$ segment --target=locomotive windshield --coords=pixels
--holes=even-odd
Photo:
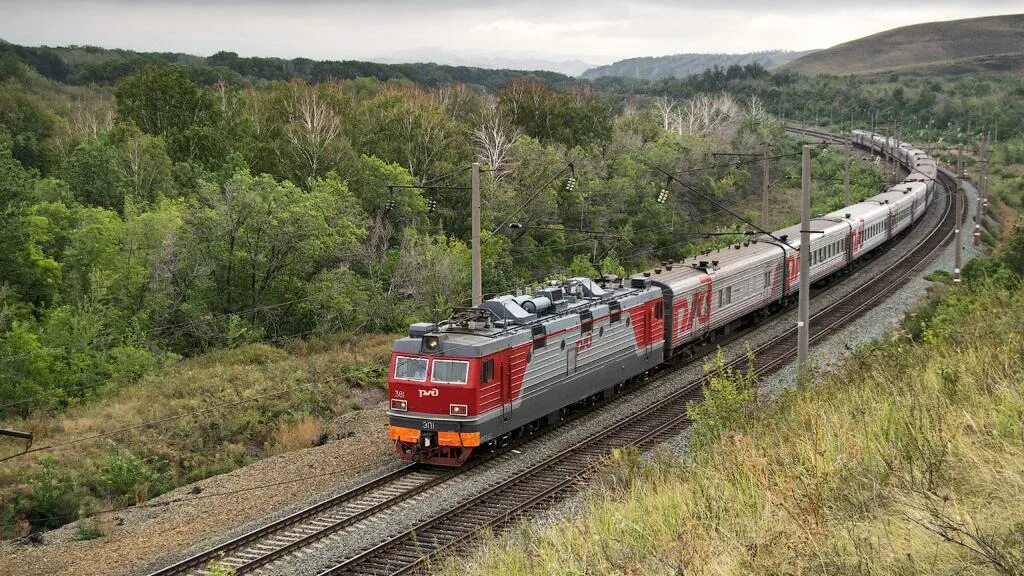
[[[394,377],[400,379],[418,381],[422,382],[426,380],[428,360],[424,358],[413,358],[400,356],[396,358]]]
[[[458,361],[434,360],[433,364],[432,381],[439,383],[466,384],[468,375],[468,362]]]

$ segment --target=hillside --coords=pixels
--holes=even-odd
[[[679,54],[657,57],[644,57],[622,60],[609,65],[596,67],[585,71],[580,77],[587,79],[594,79],[607,76],[624,77],[645,80],[655,80],[674,77],[681,78],[692,75],[717,67],[724,69],[734,65],[742,66],[756,64],[766,69],[772,69],[807,54],[808,52],[766,51],[746,54]]]
[[[848,42],[806,55],[783,66],[783,70],[809,75],[824,74],[867,74],[889,72],[912,74],[1024,73],[1024,14],[1017,14],[921,24],[897,28]]]
[[[289,81],[297,79],[312,83],[365,77],[379,80],[404,79],[428,86],[436,86],[451,83],[464,83],[496,91],[513,78],[536,77],[554,85],[571,82],[571,77],[556,72],[495,69],[464,66],[441,65],[432,63],[394,64],[349,60],[339,61],[321,61],[304,58],[286,59],[267,57],[240,57],[237,53],[221,51],[208,57],[166,52],[138,52],[130,50],[101,48],[92,46],[38,47],[21,46],[0,40],[0,62],[10,59],[25,64],[43,76],[55,81],[72,85],[111,84],[138,71],[147,65],[167,63],[185,66],[193,80],[206,86],[221,80],[229,82]]]

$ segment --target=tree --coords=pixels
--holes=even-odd
[[[47,142],[54,134],[56,122],[55,115],[43,106],[38,99],[13,85],[0,85],[0,140],[6,140],[13,156],[25,166],[46,173],[50,163],[46,147]]]
[[[327,99],[320,95],[320,88],[294,84],[288,104],[289,121],[285,128],[285,134],[290,146],[289,160],[300,182],[305,185],[334,167],[338,159],[336,145],[341,135],[341,119],[334,111]]]
[[[18,160],[13,157],[10,147],[0,140],[0,268],[3,272],[2,282],[26,302],[39,306],[53,301],[60,283],[60,264],[43,249],[50,233],[48,221],[32,213],[31,202],[35,199],[34,188],[37,176],[24,168]]]
[[[190,80],[186,71],[181,67],[169,65],[148,66],[137,73],[118,82],[114,91],[117,102],[117,113],[122,120],[134,122],[144,133],[162,136],[167,143],[168,152],[175,161],[197,161],[210,168],[217,167],[224,158],[224,147],[218,127],[221,121],[221,113],[211,93]]]
[[[179,265],[195,287],[192,306],[219,314],[241,314],[240,318],[278,332],[308,328],[309,318],[299,313],[304,308],[282,304],[303,298],[309,282],[321,271],[353,260],[365,235],[366,219],[358,203],[336,174],[311,181],[308,192],[288,182],[278,182],[268,175],[254,176],[240,169],[223,185],[203,184],[198,200],[193,203],[185,220],[184,246],[186,253]]]
[[[400,229],[406,226],[424,222],[427,214],[427,203],[422,189],[411,187],[396,187],[389,191],[388,185],[410,186],[416,183],[407,169],[395,163],[389,163],[374,156],[361,155],[355,166],[346,167],[345,172],[349,189],[358,200],[365,214],[375,216],[385,211],[388,199],[394,203],[387,215],[388,220]]]
[[[676,102],[673,100],[665,96],[660,96],[654,99],[654,106],[657,111],[659,116],[662,120],[663,130],[668,131],[674,122]]]
[[[1011,238],[1004,249],[1001,257],[1006,266],[1020,278],[1024,278],[1024,219],[1021,219],[1015,224]]]
[[[0,139],[0,210],[16,205],[26,203],[34,199],[32,192],[35,175],[24,167],[20,161],[14,156],[10,142]]]
[[[124,173],[120,168],[117,152],[113,147],[100,140],[84,142],[76,147],[61,169],[61,176],[67,183],[72,193],[77,200],[89,206],[99,206],[120,211],[124,205],[125,190],[128,186]]]
[[[477,157],[488,167],[492,170],[491,174],[494,179],[499,180],[507,175],[507,163],[512,150],[521,133],[520,129],[509,124],[501,115],[495,99],[487,99],[479,120],[479,124],[472,134],[472,138],[476,148]]]
[[[116,163],[122,177],[122,186],[126,194],[138,201],[152,202],[165,195],[171,194],[173,190],[172,163],[167,153],[164,141],[159,137],[143,134],[137,127],[121,125],[112,137],[116,148]]]
[[[467,163],[470,156],[467,136],[464,127],[454,121],[437,102],[433,94],[420,88],[396,84],[391,85],[362,106],[350,130],[350,137],[364,153],[371,154],[387,161],[397,163],[405,167],[414,178],[422,181],[431,176],[436,176],[451,170],[453,166]]]
[[[584,277],[589,278],[595,275],[595,269],[587,255],[579,254],[573,258],[568,271],[570,276],[575,277]]]

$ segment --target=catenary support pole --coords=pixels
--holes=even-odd
[[[851,144],[850,135],[848,131],[845,138],[844,157],[844,206],[850,206],[851,203],[850,198],[850,166]]]
[[[471,203],[472,223],[472,302],[473,306],[479,306],[482,302],[482,271],[481,248],[481,211],[480,188],[480,164],[475,161],[472,165]]]
[[[763,229],[769,229],[769,224],[768,220],[769,214],[769,181],[770,177],[769,158],[769,153],[770,143],[766,139],[763,143],[763,184],[761,214],[761,220],[760,224]]]
[[[963,186],[962,182],[963,172],[963,162],[962,158],[963,146],[958,146],[957,157],[955,197],[956,222],[954,247],[955,253],[955,259],[953,275],[953,283],[961,283],[962,251],[962,230],[963,224],[962,220],[963,206]]]
[[[810,193],[811,171],[811,148],[808,144],[802,147],[802,179],[801,202],[801,221],[799,267],[798,356],[798,370],[805,368],[808,359],[809,339],[809,283],[810,239]]]
[[[979,209],[977,212],[979,220],[985,216],[988,207],[989,185],[989,166],[990,162],[989,143],[988,133],[986,132],[983,137],[982,152],[982,161],[983,173],[981,181],[981,188],[979,196]]]

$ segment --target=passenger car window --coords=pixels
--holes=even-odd
[[[396,358],[394,378],[424,382],[426,380],[427,366],[427,359],[423,358],[413,358],[400,356]]]
[[[467,382],[468,370],[468,362],[461,361],[433,360],[433,370],[431,378],[432,382],[443,383],[464,384]]]

